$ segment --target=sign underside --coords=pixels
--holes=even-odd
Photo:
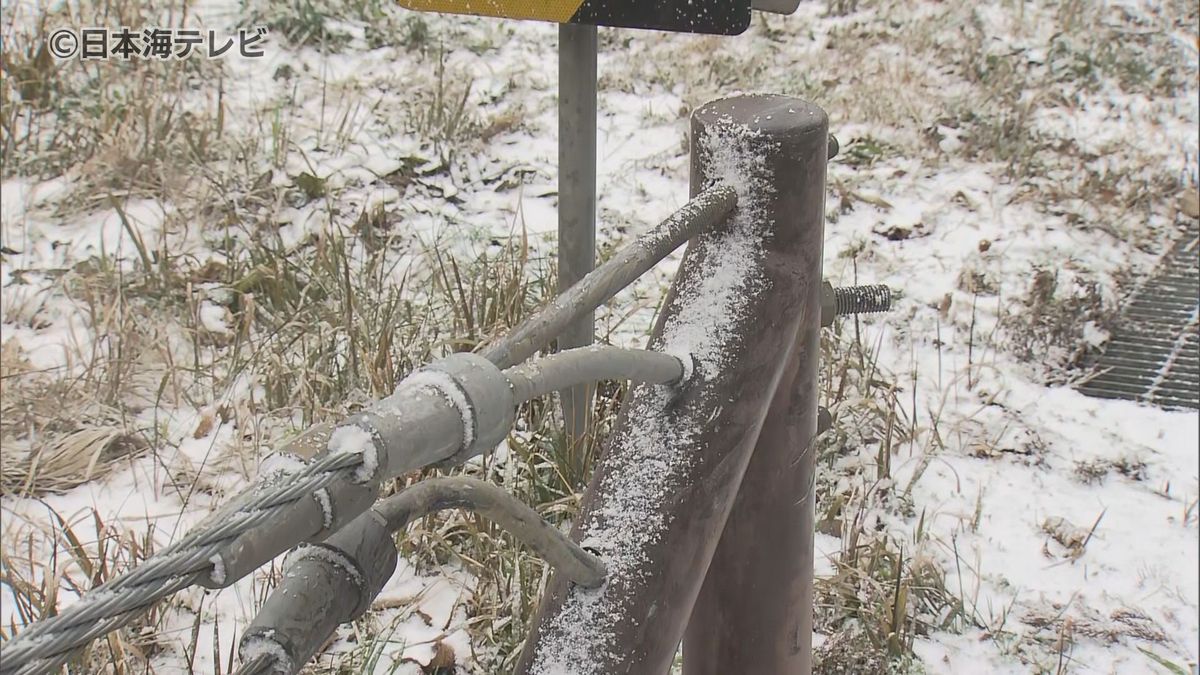
[[[709,34],[735,35],[744,32],[750,23],[751,0],[398,0],[400,5],[411,10],[545,21]]]

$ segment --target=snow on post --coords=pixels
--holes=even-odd
[[[822,209],[824,164],[815,189],[795,174],[794,139],[820,133],[823,153],[826,116],[818,108],[787,97],[753,96],[722,100],[699,109],[693,120],[693,195],[713,184],[727,184],[738,192],[738,208],[728,222],[691,242],[650,343],[653,350],[692,355],[696,368],[689,389],[676,399],[665,387],[641,386],[632,391],[588,491],[574,536],[603,559],[609,572],[605,584],[594,591],[570,586],[561,577],[552,580],[517,672],[535,675],[574,675],[667,671],[675,654],[767,410],[791,354],[801,319],[801,300],[810,284],[819,284],[820,249],[797,235],[800,214]]]
[[[797,327],[780,379],[716,549],[707,568],[704,584],[691,610],[683,643],[684,675],[719,675],[736,672],[807,674],[811,672],[813,533],[815,466],[811,442],[817,431],[817,385],[820,351],[821,311],[821,256],[824,231],[825,170],[828,157],[826,116],[818,107],[788,99],[774,99],[752,113],[780,144],[773,171],[788,194],[780,194],[773,204],[789,219],[783,229],[801,254],[789,271]]]

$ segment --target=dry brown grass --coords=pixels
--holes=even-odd
[[[848,319],[825,331],[822,342],[821,404],[830,407],[834,425],[817,440],[817,532],[839,538],[842,548],[833,561],[834,574],[815,580],[815,630],[829,637],[816,654],[815,672],[831,675],[843,673],[886,673],[910,663],[914,639],[937,631],[958,630],[974,623],[963,598],[946,586],[946,574],[934,554],[924,524],[924,508],[914,503],[910,492],[920,470],[903,491],[893,480],[892,461],[902,453],[908,457],[912,443],[922,443],[922,457],[936,455],[937,420],[932,420],[933,430],[917,429],[917,411],[906,408],[903,398],[908,383],[900,384],[895,375],[879,369],[876,347],[869,345],[873,329]],[[919,521],[911,537],[902,537],[879,522],[883,512],[915,517],[920,507]]]
[[[204,59],[157,60],[54,61],[45,50],[47,33],[61,26],[178,26],[188,19],[186,6],[118,0],[77,0],[43,10],[27,27],[16,27],[14,18],[2,28],[5,47],[0,82],[0,145],[4,176],[31,175],[46,178],[66,174],[75,179],[74,197],[58,205],[65,211],[85,211],[105,206],[109,196],[171,198],[190,191],[197,168],[226,151],[222,136],[223,104],[217,91],[195,85],[219,78],[219,65]],[[35,11],[23,5],[20,12]]]
[[[13,457],[11,452],[0,469],[0,494],[13,494],[27,496],[48,492],[62,492],[101,476],[122,459],[147,448],[144,439],[127,433],[119,427],[92,427],[81,429]]]

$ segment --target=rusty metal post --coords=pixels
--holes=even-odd
[[[784,152],[796,161],[813,196],[796,235],[812,255],[795,274],[803,279],[798,306],[800,325],[785,374],[777,390],[695,606],[684,640],[684,675],[725,675],[729,673],[768,673],[810,675],[812,668],[812,576],[814,553],[814,458],[811,445],[818,428],[817,381],[822,315],[821,260],[823,229],[824,176],[827,153],[823,127],[819,136],[801,132],[784,142]],[[851,304],[838,296],[839,306]]]
[[[806,102],[781,96],[744,96],[713,102],[699,109],[692,118],[692,194],[715,184],[728,184],[738,191],[738,207],[729,221],[691,241],[655,328],[650,348],[692,358],[692,373],[681,393],[646,385],[632,390],[585,496],[572,537],[601,557],[610,572],[604,585],[595,591],[571,586],[558,574],[551,580],[516,671],[528,675],[666,674],[676,653],[770,406],[778,406],[776,391],[816,372],[806,366],[818,322],[827,121],[824,111]],[[816,408],[799,424],[802,431],[813,423]],[[725,673],[752,672],[736,666]]]

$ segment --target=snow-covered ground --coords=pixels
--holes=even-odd
[[[793,17],[758,16],[745,36],[728,38],[601,30],[598,233],[605,248],[645,231],[687,201],[688,112],[716,97],[759,91],[806,97],[826,109],[843,152],[830,164],[825,273],[834,284],[885,283],[901,292],[894,311],[831,335],[832,356],[869,351],[875,371],[830,369],[823,391],[837,422],[822,446],[818,577],[831,589],[845,580],[849,537],[902,551],[914,598],[919,570],[935,570],[943,617],[910,608],[912,642],[902,667],[926,673],[1168,673],[1200,658],[1200,417],[1195,413],[1083,397],[1068,386],[1079,352],[1103,344],[1106,318],[1195,214],[1199,117],[1197,7],[1190,2],[863,2],[803,4]],[[65,109],[34,115],[10,98],[16,71],[7,67],[3,119],[25,139],[6,154],[0,202],[4,481],[0,626],[21,626],[27,597],[43,589],[64,606],[101,574],[92,564],[162,547],[254,478],[270,447],[315,417],[334,418],[351,402],[323,398],[353,354],[374,355],[337,321],[319,326],[336,355],[306,371],[253,354],[291,355],[267,329],[288,293],[294,308],[320,304],[332,292],[313,274],[297,289],[284,288],[281,261],[304,261],[310,273],[339,245],[347,284],[389,284],[418,306],[434,293],[429,247],[469,257],[496,251],[510,235],[529,237],[531,268],[553,253],[556,222],[556,28],[544,24],[416,14],[374,2],[319,4],[329,16],[313,20],[312,4],[189,2],[187,24],[230,31],[268,21],[274,27],[264,57],[145,69],[149,74],[184,73],[160,103],[183,117],[162,135],[177,140],[189,130],[212,150],[157,163],[138,174],[137,117],[116,112],[112,129],[95,130]],[[467,672],[496,672],[505,661],[476,617],[479,575],[439,544],[453,526],[430,524],[367,618],[342,631],[318,660],[323,669],[350,662],[365,672],[418,673],[436,659]],[[218,671],[278,570],[267,570],[222,592],[188,591],[97,657],[149,661],[156,673]],[[678,253],[621,295],[599,318],[599,334],[621,346],[643,346],[656,305],[679,259]],[[137,70],[95,70],[99,86],[76,64],[59,64],[63,88],[113,107],[117,89],[150,96]],[[103,148],[51,165],[35,164],[58,147],[54,115],[104,140]],[[864,617],[830,607],[818,624],[827,664],[851,658],[829,636],[874,628]],[[4,40],[36,30],[43,5],[5,3]],[[32,456],[68,466],[49,486],[26,485]],[[92,4],[51,7],[51,27],[84,21]],[[151,26],[179,18],[156,3],[122,18]],[[518,471],[506,446],[484,472],[511,478]],[[448,338],[416,314],[413,331],[431,344]],[[316,26],[326,41],[299,39]],[[232,283],[223,270],[247,271]]]

